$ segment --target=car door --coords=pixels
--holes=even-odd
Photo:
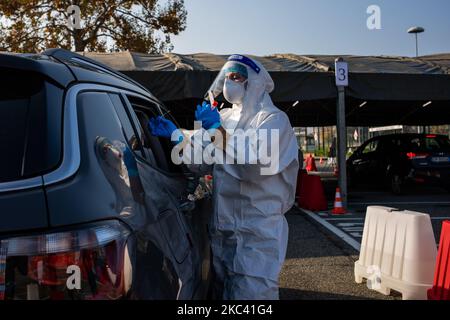
[[[195,288],[204,289],[207,285],[209,274],[209,241],[207,227],[211,210],[210,203],[207,199],[194,202],[188,200],[188,194],[194,192],[197,185],[197,177],[182,166],[174,164],[171,158],[172,144],[169,139],[155,137],[150,134],[148,127],[149,119],[154,116],[162,115],[166,112],[157,101],[151,101],[140,97],[125,95],[128,110],[141,139],[144,152],[152,155],[145,162],[140,173],[145,191],[157,204],[161,213],[160,226],[166,237],[180,269],[184,276],[182,280],[185,287],[190,287],[193,292]],[[166,208],[158,202],[168,202],[170,198],[170,205]]]
[[[385,138],[381,146],[380,151],[382,155],[382,160],[380,161],[379,168],[380,177],[385,177],[383,178],[388,179],[392,173],[399,173],[400,169],[406,164],[405,161],[406,157],[401,153],[402,143],[402,139],[400,135],[393,135]]]
[[[64,136],[65,159],[72,159],[79,162],[73,165],[74,170],[56,183],[48,183],[45,188],[49,217],[52,227],[59,227],[95,223],[102,221],[118,220],[127,225],[131,234],[126,246],[131,258],[131,270],[127,267],[124,273],[132,273],[130,296],[139,299],[174,299],[178,298],[191,299],[193,290],[189,285],[185,286],[192,273],[181,270],[179,265],[188,260],[189,249],[181,252],[188,242],[186,232],[173,223],[173,232],[184,234],[176,244],[161,227],[168,218],[176,221],[177,206],[175,200],[156,190],[149,196],[145,193],[141,176],[142,168],[148,160],[142,152],[140,141],[126,112],[122,97],[118,89],[90,84],[80,84],[72,87],[67,94],[67,104],[65,109]],[[163,189],[165,183],[154,180]],[[174,247],[180,246],[180,251],[174,252]],[[157,204],[153,199],[159,200]]]
[[[354,169],[355,175],[360,180],[371,183],[371,179],[372,180],[377,178],[377,167],[379,163],[380,159],[379,147],[380,143],[380,139],[376,138],[368,141],[360,148],[356,156],[352,160],[352,165]]]

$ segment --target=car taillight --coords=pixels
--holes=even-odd
[[[405,154],[407,155],[407,156],[410,160],[415,159],[424,159],[428,157],[430,155],[426,153],[419,153],[409,152]]]
[[[131,285],[131,265],[127,240],[130,233],[128,229],[118,221],[111,221],[77,230],[3,239],[0,243],[0,300],[23,300],[72,299],[93,300],[118,299],[125,296]]]

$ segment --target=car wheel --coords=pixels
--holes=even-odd
[[[398,174],[397,173],[393,173],[391,176],[390,183],[391,190],[394,194],[398,195],[402,194],[403,190],[403,181],[402,177]]]

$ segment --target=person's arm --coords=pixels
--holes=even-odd
[[[241,139],[244,143],[244,147],[237,146],[233,146],[236,139],[228,142],[226,151],[231,157],[235,157],[235,152],[246,155],[243,157],[236,156],[245,162],[238,165],[230,166],[228,172],[234,177],[239,180],[250,179],[254,181],[269,175],[275,175],[280,173],[286,168],[291,165],[298,165],[298,145],[288,118],[282,113],[278,113],[270,116],[262,121],[255,130],[254,134],[250,135],[247,139]]]

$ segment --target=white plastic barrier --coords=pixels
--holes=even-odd
[[[403,300],[427,300],[427,289],[432,288],[437,249],[429,215],[410,211],[402,211],[392,208],[377,206],[370,206],[367,210],[359,259],[355,264],[355,281],[360,284],[366,277],[368,287],[385,295],[389,295],[391,289],[402,293]]]

